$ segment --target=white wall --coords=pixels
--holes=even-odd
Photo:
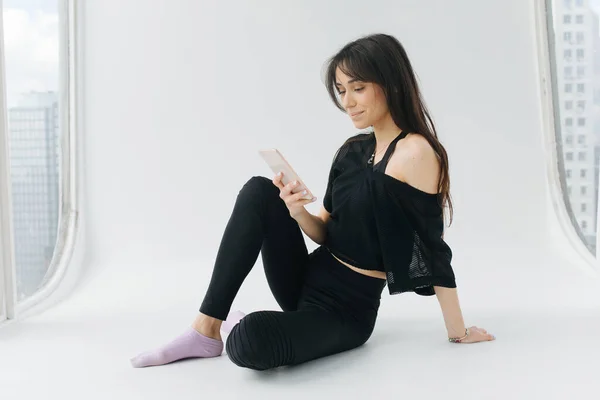
[[[223,231],[239,189],[252,175],[271,175],[256,151],[264,147],[280,148],[321,201],[332,156],[342,142],[356,132],[349,119],[331,104],[320,77],[325,60],[347,42],[374,31],[393,34],[403,43],[419,77],[422,91],[449,155],[455,221],[445,235],[454,252],[454,264],[461,292],[474,298],[501,284],[512,284],[515,291],[534,283],[541,286],[549,269],[570,275],[582,261],[556,250],[556,241],[567,243],[547,217],[553,213],[547,191],[546,161],[538,83],[533,7],[528,1],[431,0],[321,1],[271,1],[107,0],[85,2],[81,25],[84,30],[82,46],[83,106],[83,207],[85,264],[72,266],[70,275],[82,274],[77,304],[95,304],[104,311],[109,303],[126,308],[184,298],[194,306],[199,305]],[[320,201],[308,208],[317,213]],[[257,285],[267,286],[253,273]],[[483,306],[486,300],[479,298],[477,304]]]

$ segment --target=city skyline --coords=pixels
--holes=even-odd
[[[58,143],[60,136],[60,127],[58,115],[58,96],[56,92],[38,92],[23,96],[23,107],[13,107],[8,110],[11,184],[17,291],[18,298],[22,299],[34,293],[43,281],[55,249],[59,209],[59,200],[58,196],[59,182]]]

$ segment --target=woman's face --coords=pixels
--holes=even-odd
[[[389,115],[389,111],[384,93],[380,86],[374,83],[357,81],[346,75],[338,68],[336,71],[336,86],[340,97],[340,101],[356,128],[363,129],[375,125]]]

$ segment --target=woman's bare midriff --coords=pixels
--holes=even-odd
[[[385,272],[372,270],[367,270],[358,268],[351,265],[341,260],[330,252],[331,255],[337,260],[341,263],[358,273],[368,276],[385,280],[386,276]]]

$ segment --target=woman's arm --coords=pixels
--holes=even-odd
[[[437,181],[439,174],[439,162],[433,150],[425,138],[417,135],[412,135],[410,139],[407,137],[402,151],[396,151],[393,156],[388,168],[392,176],[428,193],[436,193],[437,189]],[[456,288],[452,288],[433,286],[441,307],[449,337],[453,338],[465,336],[465,329],[466,329],[460,307]]]
[[[329,214],[322,206],[318,217],[310,213],[305,209],[293,217],[298,223],[303,232],[312,240],[316,243],[320,245],[325,241],[327,226],[327,222],[329,218]]]
[[[425,138],[418,135],[412,135],[412,141],[407,136],[402,142],[403,150],[394,153],[388,167],[392,176],[428,193],[437,193],[437,185],[440,169],[439,162],[435,153]],[[459,302],[456,288],[433,286],[440,304],[449,338],[464,338],[466,329]],[[460,343],[473,343],[483,341],[495,340],[495,337],[483,329],[476,326],[470,326],[468,336]]]
[[[449,338],[455,338],[464,336],[466,328],[463,318],[460,306],[456,288],[446,288],[448,287],[433,286],[441,308]]]
[[[299,225],[302,231],[312,240],[318,244],[322,244],[325,240],[326,236],[327,223],[330,217],[330,215],[323,205],[318,216],[309,213],[304,207],[315,200],[317,198],[307,199],[302,199],[302,195],[306,194],[306,190],[302,193],[292,193],[292,188],[298,184],[298,181],[290,182],[286,185],[281,182],[283,175],[282,171],[273,177],[273,184],[280,189],[280,196],[285,203],[290,213],[290,215]]]

